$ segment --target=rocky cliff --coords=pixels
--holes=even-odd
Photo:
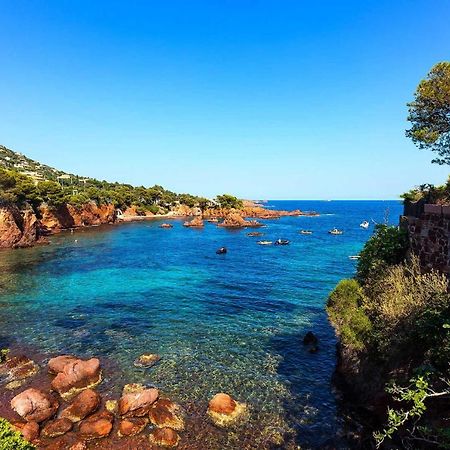
[[[116,218],[114,205],[108,205],[98,206],[93,202],[80,207],[76,207],[71,205],[63,205],[57,208],[51,208],[45,205],[41,206],[38,211],[34,211],[30,206],[20,210],[17,206],[6,206],[0,207],[0,248],[16,248],[32,246],[39,243],[43,243],[47,242],[45,236],[66,229],[110,223],[114,222]]]
[[[24,210],[19,210],[16,206],[0,207],[0,248],[13,248],[28,247],[40,243],[46,242],[41,231],[40,223],[32,209],[28,208]]]

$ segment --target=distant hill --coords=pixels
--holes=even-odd
[[[54,168],[31,159],[21,153],[9,149],[2,145],[0,145],[0,167],[10,170],[13,170],[22,174],[30,177],[37,182],[46,181],[71,180],[72,184],[77,184],[82,180],[89,180],[94,181],[94,179],[83,177],[65,172]]]

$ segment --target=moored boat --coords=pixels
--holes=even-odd
[[[278,239],[275,241],[275,245],[289,245],[290,241],[286,239]]]
[[[328,232],[329,234],[336,235],[341,235],[343,234],[343,230],[337,229],[338,228],[334,228]]]
[[[368,229],[369,227],[369,222],[366,220],[364,220],[360,225],[360,227],[364,229]]]
[[[271,245],[274,243],[271,241],[258,241],[257,244],[260,245]]]
[[[161,228],[173,228],[173,225],[168,223],[164,223],[159,226]]]
[[[313,231],[309,230],[300,230],[299,233],[305,235],[309,235],[313,234]]]

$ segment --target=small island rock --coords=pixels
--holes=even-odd
[[[225,393],[218,393],[210,400],[207,412],[213,422],[220,427],[226,427],[235,423],[244,416],[246,409],[246,405],[236,401],[229,395]]]

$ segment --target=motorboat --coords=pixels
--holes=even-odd
[[[313,231],[309,230],[300,230],[300,232],[299,233],[303,235],[309,235],[313,234]]]
[[[226,247],[223,247],[219,248],[216,252],[216,254],[226,254],[227,252],[227,251]]]
[[[366,220],[364,220],[360,225],[360,227],[364,229],[368,229],[369,227],[369,222]]]
[[[360,257],[359,255],[351,255],[350,254],[349,259],[353,260],[357,260],[361,258]]]
[[[262,236],[265,234],[261,232],[250,232],[246,234],[248,235],[246,236],[253,237]]]
[[[337,229],[338,228],[334,228],[328,232],[329,234],[336,235],[341,235],[343,234],[343,230]]]
[[[164,223],[160,225],[160,228],[173,228],[173,225],[168,223]]]
[[[286,239],[279,239],[275,241],[275,245],[289,245],[290,241]]]
[[[272,241],[268,241],[264,240],[262,241],[258,241],[257,244],[260,245],[272,245],[273,243]]]

